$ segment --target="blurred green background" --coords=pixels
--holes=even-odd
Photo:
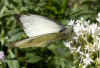
[[[76,20],[80,18],[80,17],[84,17],[87,21],[89,18],[92,22],[96,22],[97,13],[100,11],[100,0],[0,0],[0,50],[5,52],[6,57],[5,58],[7,59],[6,62],[1,63],[0,66],[1,66],[0,68],[81,68],[83,67],[78,67],[79,61],[79,59],[78,55],[73,55],[71,54],[69,49],[65,47],[63,43],[58,41],[53,44],[52,43],[50,48],[35,48],[27,49],[29,48],[24,49],[12,48],[14,49],[9,48],[9,47],[8,43],[27,38],[27,37],[23,30],[18,23],[18,20],[16,19],[16,15],[32,13],[30,14],[36,14],[48,17],[48,18],[53,19],[62,24],[67,25],[69,20],[73,19]],[[95,68],[95,63],[94,65],[89,67],[90,68]],[[58,51],[62,50],[62,52],[61,53]],[[56,45],[58,46],[53,46]]]

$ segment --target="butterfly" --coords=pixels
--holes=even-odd
[[[56,41],[57,40],[66,40],[70,38],[71,36],[72,38],[73,31],[72,27],[66,27],[60,24],[55,22],[55,21],[49,19],[43,16],[32,14],[28,14],[30,15],[21,15],[19,18],[20,23],[21,23],[23,28],[25,32],[28,37],[29,38],[13,43],[14,48],[15,47],[22,48],[37,47],[44,47],[48,44]]]

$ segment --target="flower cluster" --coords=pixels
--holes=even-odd
[[[71,51],[72,54],[75,54],[76,53],[80,55],[80,59],[82,59],[78,62],[81,62],[79,64],[83,66],[85,68],[89,65],[93,64],[92,63],[96,64],[95,63],[99,65],[100,63],[100,54],[98,57],[97,52],[100,52],[100,13],[98,13],[98,17],[95,19],[99,22],[95,23],[91,23],[91,21],[89,20],[87,21],[83,18],[79,19],[81,20],[78,20],[74,21],[76,20],[71,20],[69,23],[69,25],[73,26],[73,29],[76,35],[74,36],[72,41],[66,42],[64,43],[66,47],[68,47]],[[96,54],[97,55],[95,59],[93,59],[94,54]],[[95,62],[96,61],[98,62]]]

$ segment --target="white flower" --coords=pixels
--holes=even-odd
[[[87,65],[84,65],[83,68],[87,68]]]
[[[78,22],[77,24],[75,24],[73,28],[75,33],[77,33],[75,34],[79,36],[81,34],[80,30],[81,32],[82,26],[82,24],[81,26]]]
[[[96,32],[97,28],[97,24],[91,24],[88,29],[90,34],[92,33],[93,34]]]
[[[80,50],[81,48],[81,46],[79,46],[76,51],[77,52],[82,55],[84,55],[84,53]]]
[[[94,62],[93,61],[92,59],[88,57],[88,58],[83,59],[84,64],[88,65],[92,63],[90,62]]]
[[[94,61],[90,58],[89,54],[84,55],[87,57],[84,59],[83,58],[83,63],[87,65],[92,64],[90,63]]]
[[[70,48],[71,46],[71,42],[64,42],[65,46]]]
[[[95,53],[98,51],[100,51],[100,17],[100,13],[98,13],[98,17],[97,20],[99,23],[92,23],[89,19],[87,22],[84,18],[80,18],[80,20],[76,20],[75,22],[75,20],[71,20],[69,23],[69,25],[73,26],[73,31],[74,31],[76,35],[72,38],[72,42],[66,42],[65,45],[67,48],[68,46],[71,51],[71,53],[78,53],[81,60],[80,61],[80,62],[83,66],[83,68],[88,68],[86,67],[92,63],[92,62],[96,62],[92,60],[90,56],[90,54],[94,52]],[[97,60],[100,61],[100,58]],[[71,46],[74,45],[75,42],[75,46]]]
[[[97,26],[97,28],[95,32],[96,37],[97,36],[100,35],[100,26]]]
[[[98,44],[98,48],[100,51],[100,39],[99,37]]]
[[[98,13],[98,17],[100,17],[100,13]]]
[[[70,20],[68,24],[69,25],[71,26],[74,25],[75,20]]]
[[[88,28],[90,21],[88,20],[89,21],[85,21],[82,17],[81,20],[77,20],[73,26],[74,32],[75,32],[77,36],[79,36],[83,34],[83,32],[88,30]]]
[[[96,19],[100,24],[100,13],[98,13],[98,17]]]

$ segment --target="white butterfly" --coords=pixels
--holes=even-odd
[[[19,19],[22,24],[23,28],[25,32],[29,38],[15,43],[13,45],[16,47],[22,48],[33,47],[43,47],[48,43],[56,40],[67,39],[70,35],[70,34],[72,31],[72,29],[69,29],[69,28],[63,31],[62,31],[65,27],[61,25],[60,25],[53,21],[48,19],[45,17],[37,15],[33,15],[31,14],[29,15],[21,15],[19,18]]]

